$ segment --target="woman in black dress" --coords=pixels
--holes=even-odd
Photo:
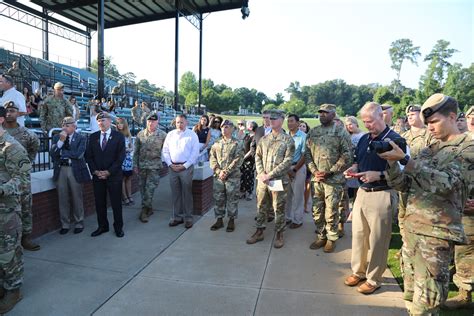
[[[258,126],[256,122],[252,121],[248,121],[246,125],[248,132],[243,140],[244,150],[244,160],[241,167],[241,184],[240,186],[241,198],[246,198],[249,202],[252,198],[252,194],[254,186],[254,179],[255,159],[256,143],[254,139],[255,131]]]

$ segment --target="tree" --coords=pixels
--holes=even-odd
[[[115,78],[120,78],[120,74],[118,70],[116,65],[112,63],[112,57],[110,56],[105,56],[104,59],[104,74],[107,76]],[[92,61],[91,66],[91,72],[95,74],[98,74],[98,60],[96,59]]]
[[[449,68],[446,83],[443,90],[444,94],[454,97],[458,102],[461,109],[474,104],[474,64],[471,64],[469,68],[462,68],[462,65],[456,63]]]
[[[380,104],[396,104],[400,102],[400,99],[391,92],[388,87],[384,86],[383,87],[379,87],[373,97],[374,101]]]
[[[281,109],[285,111],[288,114],[293,114],[302,115],[305,113],[306,109],[306,104],[301,100],[294,98],[289,101],[281,105]]]
[[[292,98],[301,99],[301,87],[299,81],[294,81],[296,82],[291,82],[289,86],[285,90],[289,95],[290,93],[290,101]]]
[[[186,71],[182,76],[179,85],[179,94],[185,97],[191,92],[198,92],[198,83],[196,79],[196,76],[190,71]]]
[[[420,91],[418,95],[419,103],[423,103],[428,97],[435,93],[442,92],[442,85],[440,81],[436,79],[437,65],[437,60],[432,60],[425,74],[420,79]]]
[[[442,86],[443,84],[444,75],[448,68],[451,64],[448,61],[457,50],[452,48],[448,48],[450,42],[441,39],[437,41],[431,52],[425,57],[424,61],[430,61],[434,68],[433,78]]]
[[[389,50],[389,54],[392,62],[391,68],[396,71],[396,78],[393,87],[392,93],[396,92],[398,87],[401,85],[400,78],[401,71],[403,63],[406,60],[410,61],[413,64],[417,65],[417,59],[421,54],[418,47],[413,46],[412,40],[404,38],[392,42]]]

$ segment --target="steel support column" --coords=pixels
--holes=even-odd
[[[42,27],[43,32],[42,33],[43,59],[45,60],[49,60],[49,25],[48,27],[49,22],[48,17],[48,13],[47,9],[43,8],[43,13],[45,16]]]
[[[97,22],[98,38],[98,81],[97,94],[99,98],[104,97],[104,60],[105,62],[104,53],[104,0],[98,0],[98,18]]]
[[[198,113],[200,113],[202,101],[202,56],[203,36],[203,16],[201,12],[200,17],[200,21],[199,34],[200,38],[199,43],[199,78],[198,107]]]
[[[88,34],[86,37],[86,68],[89,72],[90,71],[91,63],[92,63],[91,56],[91,38],[92,40],[91,30],[92,29],[88,28],[86,30]]]
[[[174,100],[174,104],[175,110],[179,110],[179,95],[178,80],[179,52],[179,9],[178,11],[179,5],[179,0],[176,0],[175,3],[176,8],[175,25],[175,72],[174,93],[175,93]]]

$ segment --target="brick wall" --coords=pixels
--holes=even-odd
[[[193,197],[194,215],[202,215],[206,213],[214,204],[213,195],[213,177],[210,177],[204,180],[193,180]]]

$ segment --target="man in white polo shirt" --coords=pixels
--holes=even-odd
[[[0,104],[3,104],[8,101],[13,101],[16,106],[17,104],[19,113],[18,112],[17,122],[19,126],[23,126],[26,124],[24,123],[25,119],[24,116],[27,114],[26,109],[25,97],[14,87],[14,82],[12,77],[8,75],[2,74],[4,75],[0,75],[0,90],[3,91],[3,95],[0,99]]]

